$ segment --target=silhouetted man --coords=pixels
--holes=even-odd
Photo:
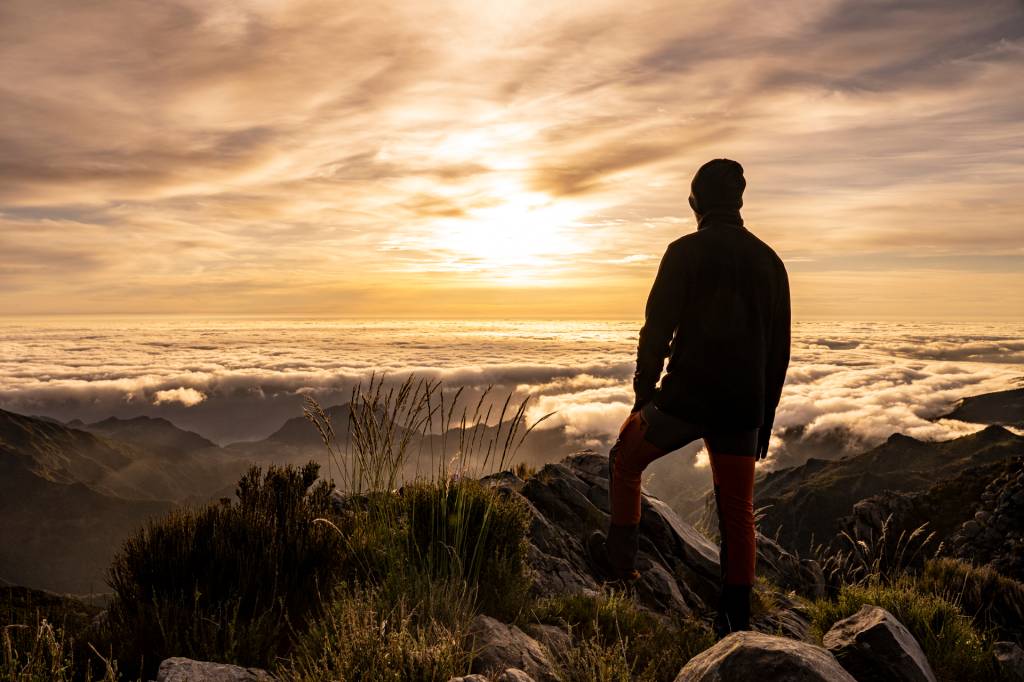
[[[721,539],[722,591],[716,628],[720,636],[732,631],[749,629],[750,593],[754,579],[756,554],[752,498],[755,460],[765,458],[788,364],[790,349],[790,302],[788,278],[783,262],[771,248],[745,228],[740,213],[745,182],[741,165],[729,159],[714,159],[700,168],[692,180],[689,202],[697,218],[697,230],[668,245],[647,302],[645,323],[640,332],[634,386],[636,402],[610,453],[611,521],[607,535],[596,532],[588,544],[592,558],[613,580],[634,580],[641,509],[641,474],[655,459],[703,437],[712,468]],[[669,362],[662,377],[664,358]]]

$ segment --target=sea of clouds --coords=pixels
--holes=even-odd
[[[554,413],[540,428],[560,428],[581,445],[605,449],[632,405],[631,378],[638,322],[522,322],[187,319],[180,318],[128,319],[11,319],[0,323],[0,408],[19,413],[91,421],[108,417],[161,416],[221,443],[264,438],[300,412],[305,395],[329,405],[347,401],[355,384],[377,373],[397,382],[411,373],[465,388],[464,398],[473,399],[492,385],[491,397],[530,396],[529,419]],[[784,446],[786,438],[818,439],[839,454],[877,444],[896,431],[931,441],[951,438],[978,430],[980,426],[942,418],[961,397],[1017,386],[1024,374],[1024,324],[798,323],[794,328],[792,360],[777,418],[773,452],[778,464],[793,463]]]

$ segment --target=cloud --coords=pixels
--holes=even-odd
[[[7,0],[0,9],[0,115],[0,236],[2,313],[257,313],[607,316],[636,314],[663,246],[692,225],[685,200],[690,175],[709,156],[735,156],[748,170],[747,223],[792,262],[817,263],[818,272],[794,268],[794,294],[809,312],[853,318],[886,304],[886,314],[958,317],[974,309],[984,316],[1019,317],[1020,266],[983,258],[1019,253],[1024,199],[1019,192],[1021,122],[1024,118],[1024,10],[1013,0],[921,3],[793,0],[764,9],[733,1],[707,6],[691,2],[479,3],[393,1],[364,5],[323,1],[208,3],[185,0],[52,3],[46,13],[30,0]],[[473,234],[490,242],[537,245],[533,258],[516,260],[498,250],[481,256]],[[866,272],[860,263],[880,255],[882,275]],[[930,304],[939,289],[947,309]],[[946,258],[940,269],[920,256]]]
[[[491,386],[490,400],[497,403],[511,393],[517,401],[529,396],[528,421],[555,412],[540,428],[562,428],[575,439],[605,448],[614,437],[633,402],[631,387],[637,322],[588,322],[356,321],[127,319],[38,318],[3,322],[3,350],[0,354],[0,407],[17,412],[91,421],[112,416],[159,415],[221,442],[265,437],[285,420],[299,415],[305,395],[328,405],[347,402],[354,384],[383,373],[392,384],[411,373],[463,389],[465,402],[473,402]],[[793,438],[823,443],[814,456],[833,456],[879,443],[896,431],[924,439],[946,439],[981,427],[942,419],[960,397],[1011,387],[1024,375],[1024,331],[1016,324],[929,324],[797,323],[794,329],[793,357],[776,420],[776,447]]]
[[[166,403],[176,402],[188,407],[192,407],[204,401],[206,396],[201,392],[191,388],[180,387],[173,389],[156,391],[153,395],[153,405],[160,405]]]

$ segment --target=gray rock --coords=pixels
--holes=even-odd
[[[845,669],[860,682],[886,681],[901,682],[935,682],[936,678],[919,644],[910,632],[889,611],[873,605],[864,605],[857,613],[836,623],[824,636],[823,643]]]
[[[489,682],[486,676],[478,674],[470,674],[470,675],[455,677],[449,679],[448,682]]]
[[[497,475],[486,478],[484,482],[510,494],[519,494],[525,500],[532,515],[529,531],[528,561],[534,573],[534,593],[540,597],[573,594],[593,594],[600,589],[599,577],[592,572],[584,547],[585,540],[595,530],[605,530],[608,522],[608,460],[606,456],[585,452],[568,457],[556,464],[549,464],[525,481],[510,475]],[[633,591],[641,607],[654,612],[685,616],[706,611],[717,602],[720,576],[718,547],[681,518],[664,502],[645,494],[641,502],[640,552],[636,562],[642,574]],[[776,584],[811,597],[820,596],[824,589],[824,576],[816,562],[801,561],[769,539],[758,536],[758,569]]]
[[[471,624],[470,629],[471,646],[474,653],[472,668],[473,672],[491,674],[511,668],[519,669],[537,680],[555,681],[554,668],[543,646],[516,626],[502,623],[488,616],[478,615]]]
[[[689,661],[682,669],[674,682],[748,682],[752,680],[785,680],[789,682],[857,682],[825,649],[800,641],[753,632],[740,632],[731,634]]]
[[[514,668],[509,668],[496,677],[496,682],[535,682],[534,678],[528,675],[524,671]]]
[[[156,682],[276,682],[276,678],[264,670],[219,663],[197,661],[180,657],[174,657],[163,660],[159,667]]]
[[[1008,682],[1024,682],[1024,649],[1012,642],[1004,641],[993,644],[993,651],[1002,678]]]
[[[567,631],[555,625],[534,623],[524,625],[524,630],[532,637],[544,645],[550,653],[556,654],[560,652],[568,651],[572,645],[571,637]]]

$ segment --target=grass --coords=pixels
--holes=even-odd
[[[939,596],[956,605],[982,629],[992,630],[1001,638],[1020,642],[1024,634],[1024,584],[1007,577],[988,567],[978,567],[964,561],[948,558],[940,558],[927,561],[923,570],[917,578],[917,588],[922,592]]]
[[[0,680],[11,682],[69,682],[81,680],[85,682],[118,682],[120,675],[115,662],[101,656],[96,650],[92,649],[95,660],[102,663],[98,677],[94,671],[95,667],[91,662],[76,658],[76,641],[64,627],[56,627],[44,618],[38,618],[34,625],[20,624],[6,624],[0,632]]]
[[[991,680],[998,679],[992,656],[990,638],[979,632],[970,617],[966,615],[953,603],[937,595],[923,591],[913,576],[905,575],[889,581],[872,580],[862,583],[843,586],[833,600],[820,600],[811,605],[811,635],[819,641],[834,623],[855,613],[865,604],[876,605],[892,613],[917,639],[939,680],[953,682]]]
[[[380,682],[441,682],[469,672],[471,657],[462,645],[472,616],[472,605],[457,588],[435,590],[426,601],[412,603],[403,597],[396,599],[377,588],[346,589],[325,609],[325,613],[300,640],[289,667],[278,672],[282,679],[306,682],[325,680]]]
[[[566,651],[554,653],[561,678],[570,682],[589,680],[661,682],[674,680],[682,666],[694,656],[714,643],[714,636],[706,624],[696,620],[656,615],[640,608],[632,599],[622,593],[608,592],[593,596],[578,594],[540,600],[526,617],[535,622],[558,625],[569,630],[574,645]]]

